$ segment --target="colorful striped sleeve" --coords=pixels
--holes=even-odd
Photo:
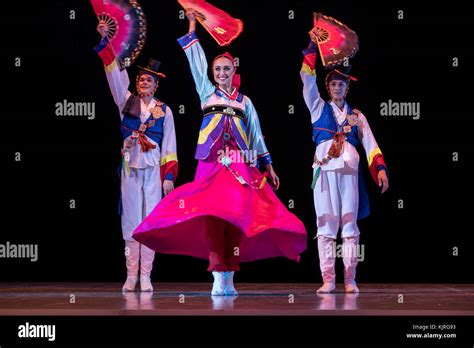
[[[204,50],[203,49],[195,32],[195,30],[178,39],[178,42],[185,52],[189,63],[192,75],[194,79],[197,92],[198,93],[202,104],[204,104],[214,92],[215,88],[209,79],[208,74],[208,65]]]
[[[316,77],[316,69],[317,47],[311,40],[309,47],[302,51],[304,57],[300,74],[303,84],[303,97],[311,115],[311,122],[314,123],[321,117],[325,102],[321,97],[318,89]]]
[[[359,119],[358,134],[367,156],[367,159],[371,175],[374,181],[378,184],[378,174],[380,170],[385,170],[388,176],[388,171],[384,159],[384,157],[377,143],[366,118],[362,113],[359,113],[358,118]]]
[[[178,171],[178,163],[177,154],[176,139],[174,122],[172,110],[167,106],[164,122],[163,129],[163,138],[161,144],[161,150],[160,171],[162,180],[170,180],[175,182],[177,177]]]
[[[122,110],[130,94],[128,90],[130,82],[126,69],[121,71],[115,57],[114,51],[106,36],[104,37],[98,45],[94,49],[102,60],[106,74],[107,79],[112,95],[117,106]]]

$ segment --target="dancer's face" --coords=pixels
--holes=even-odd
[[[152,75],[147,74],[143,74],[139,77],[137,85],[137,89],[139,93],[146,94],[153,93],[153,92],[158,85],[158,84],[155,80]]]
[[[221,88],[230,87],[232,83],[232,79],[235,73],[235,69],[232,61],[229,58],[221,57],[214,61],[213,66],[213,73],[215,81]]]
[[[340,80],[331,80],[329,83],[329,88],[331,96],[332,99],[339,100],[343,99],[345,97],[348,86],[347,82]]]

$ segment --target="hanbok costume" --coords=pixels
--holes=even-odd
[[[150,274],[152,269],[155,252],[143,244],[138,243],[133,237],[132,232],[150,212],[162,198],[162,180],[176,180],[177,170],[176,138],[172,111],[165,103],[153,98],[147,106],[140,97],[131,93],[128,89],[130,83],[127,71],[120,69],[112,48],[107,38],[103,38],[100,44],[94,48],[103,61],[108,83],[115,102],[118,107],[121,121],[121,133],[123,137],[121,176],[121,218],[122,232],[126,247],[126,264],[128,278],[123,290],[133,290],[139,270],[143,291],[145,282],[149,285],[144,287],[151,291]],[[140,75],[148,74],[154,77],[156,81],[165,75],[158,72],[159,62],[151,60],[147,68],[142,68],[137,77],[137,82]]]
[[[379,170],[387,170],[382,153],[373,135],[366,118],[360,111],[353,109],[345,102],[343,111],[332,101],[326,102],[321,98],[316,81],[316,73],[315,68],[317,47],[312,41],[308,48],[303,50],[304,60],[300,74],[304,85],[303,94],[305,102],[311,114],[311,119],[313,130],[313,140],[316,145],[313,168],[313,185],[314,201],[317,218],[318,249],[320,260],[320,266],[324,283],[331,289],[335,287],[335,242],[339,229],[341,229],[344,250],[353,252],[343,253],[345,283],[346,287],[355,286],[355,281],[357,258],[353,251],[357,248],[360,233],[357,224],[357,220],[369,216],[368,196],[359,166],[359,156],[357,148],[360,144],[365,151],[371,174],[376,183]],[[326,78],[326,86],[329,93],[329,82],[333,79],[340,79],[348,83],[353,78],[341,70],[332,70]]]
[[[204,116],[202,122],[195,157],[199,161],[194,181],[176,189],[163,199],[153,211],[134,231],[134,238],[158,252],[187,255],[210,260],[209,272],[231,272],[239,270],[239,263],[280,256],[298,261],[302,252],[306,249],[307,237],[304,224],[281,203],[256,166],[271,163],[271,158],[262,136],[257,113],[250,99],[237,91],[237,87],[230,95],[212,84],[207,75],[208,66],[204,52],[194,31],[178,39],[187,56],[200,100]]]

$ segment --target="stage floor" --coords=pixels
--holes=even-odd
[[[316,289],[321,284],[270,284],[240,283],[235,286],[239,292],[239,297],[210,296],[210,283],[154,283],[155,292],[151,293],[136,292],[123,294],[120,283],[0,283],[0,316],[32,316],[55,315],[64,316],[101,315],[114,316],[139,315],[158,315],[162,316],[177,315],[269,315],[295,316],[381,316],[449,316],[474,316],[474,285],[450,284],[358,284],[361,292],[357,294],[344,294],[343,285],[338,283],[337,293],[322,295],[316,294]]]

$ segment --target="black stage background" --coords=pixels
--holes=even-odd
[[[227,50],[240,59],[241,91],[252,99],[258,111],[264,135],[282,183],[278,196],[304,222],[308,232],[308,248],[299,264],[281,258],[244,264],[236,282],[320,282],[320,277],[314,236],[316,232],[311,183],[312,144],[310,117],[302,97],[299,75],[302,57],[300,51],[307,46],[313,10],[337,18],[359,34],[360,51],[352,61],[359,82],[352,84],[347,101],[365,113],[387,161],[391,188],[382,196],[364,168],[373,215],[360,223],[361,241],[365,248],[365,259],[357,269],[360,283],[474,283],[470,255],[473,239],[469,219],[473,206],[468,202],[474,190],[468,170],[474,151],[469,119],[474,50],[471,41],[474,5],[453,1],[442,5],[393,0],[369,4],[358,1],[286,1],[214,0],[210,1],[245,22],[244,32]],[[118,208],[119,186],[117,171],[121,142],[118,111],[109,92],[101,61],[92,49],[100,39],[95,29],[97,21],[88,0],[16,2],[2,3],[0,18],[1,47],[0,51],[2,135],[0,139],[2,226],[0,244],[38,244],[39,260],[0,258],[0,282],[89,282],[121,282],[126,278]],[[219,314],[213,317],[56,317],[0,317],[0,345],[26,344],[18,335],[18,326],[29,323],[54,323],[58,326],[56,343],[134,344],[146,342],[198,344],[218,343],[259,344],[311,342],[312,346],[331,343],[395,343],[416,344],[472,343],[472,317],[322,316],[317,310],[312,317],[229,317]],[[156,95],[172,107],[175,117],[180,167],[177,185],[192,181],[196,167],[194,154],[201,118],[199,104],[186,58],[175,39],[187,32],[187,19],[180,19],[180,7],[175,0],[139,0],[148,20],[148,38],[138,63],[145,64],[150,57],[162,60],[162,69],[167,75]],[[156,282],[210,282],[205,261],[183,256],[157,255],[152,280]],[[410,340],[404,335],[416,324],[455,324],[458,340]],[[95,103],[95,119],[55,116],[55,104],[62,101]],[[387,101],[421,103],[421,118],[380,116],[380,105]],[[200,25],[197,30],[209,60],[222,51]],[[38,346],[46,341],[31,339],[25,342]],[[453,58],[459,59],[459,66],[453,68]],[[70,200],[75,200],[76,208],[70,210]],[[132,82],[137,70],[130,68]],[[21,66],[15,66],[16,58],[21,58]],[[337,278],[342,280],[340,263]],[[401,9],[405,18],[397,18]],[[186,113],[178,113],[183,105]],[[294,115],[287,111],[294,106]],[[112,297],[117,294],[97,294]]]
[[[470,255],[473,238],[469,220],[473,207],[469,202],[474,190],[468,167],[472,160],[471,109],[473,47],[470,40],[474,6],[457,1],[441,6],[392,1],[363,4],[358,1],[235,1],[215,0],[211,2],[245,22],[244,32],[227,50],[240,59],[241,91],[252,99],[259,114],[263,132],[282,184],[277,196],[287,205],[294,201],[293,211],[304,223],[308,232],[308,248],[299,264],[283,259],[272,259],[244,264],[236,282],[320,282],[315,240],[315,216],[311,189],[313,145],[309,112],[304,104],[299,74],[302,58],[300,51],[307,46],[313,10],[335,17],[357,32],[360,40],[360,51],[352,61],[354,74],[360,80],[352,85],[347,101],[366,115],[387,162],[392,186],[383,196],[364,170],[371,199],[372,216],[360,223],[361,242],[365,247],[365,260],[358,266],[358,281],[363,282],[434,282],[473,283],[473,275]],[[2,135],[0,139],[2,222],[0,243],[39,244],[39,257],[37,263],[24,259],[1,259],[1,281],[120,282],[126,278],[118,208],[119,184],[117,173],[120,157],[119,115],[108,88],[101,61],[92,49],[101,39],[95,29],[98,22],[88,1],[48,1],[28,3],[17,1],[3,4],[0,16],[0,30],[3,34],[0,56],[3,90],[1,107]],[[173,0],[160,1],[140,0],[148,21],[148,39],[138,62],[144,64],[151,57],[162,60],[162,70],[169,77],[162,82],[157,94],[174,112],[178,143],[179,171],[178,186],[192,180],[197,162],[193,159],[201,118],[198,99],[186,59],[175,39],[187,32],[187,20],[179,17],[180,6]],[[156,282],[207,282],[206,261],[183,256],[157,255],[152,279]],[[421,117],[381,117],[379,104],[389,101],[421,103]],[[95,103],[96,118],[55,116],[55,104],[62,101]],[[209,60],[223,51],[199,25],[198,33]],[[404,20],[397,19],[399,9],[404,11]],[[16,57],[21,57],[21,67],[14,66]],[[459,58],[459,67],[453,67],[453,57]],[[76,209],[70,209],[70,199],[75,199]],[[180,105],[185,107],[185,114],[178,113]],[[453,152],[458,153],[459,161],[453,161]],[[70,19],[70,10],[75,10],[75,19]],[[294,115],[288,112],[290,105],[294,106]],[[130,68],[132,82],[136,69]],[[453,255],[454,248],[458,248],[458,256]],[[15,161],[19,152],[22,161]]]

